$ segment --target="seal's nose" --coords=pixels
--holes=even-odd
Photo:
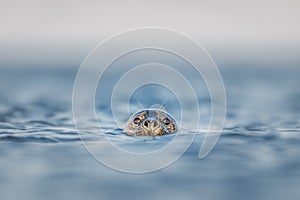
[[[159,124],[157,120],[149,119],[151,120],[145,120],[143,124],[143,126],[147,128],[148,129],[152,129],[153,130],[159,127]]]

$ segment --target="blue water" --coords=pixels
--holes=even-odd
[[[72,90],[77,70],[65,68],[41,69],[0,69],[0,199],[125,199],[273,199],[299,199],[300,173],[300,89],[300,68],[269,67],[235,66],[221,68],[227,95],[227,116],[224,130],[217,144],[213,150],[206,158],[199,160],[197,156],[199,149],[200,141],[196,140],[184,155],[172,165],[159,171],[146,174],[134,175],[115,171],[101,164],[86,151],[74,127],[72,112]],[[162,146],[170,139],[166,137],[144,140],[134,140],[125,135],[108,119],[104,118],[106,134],[117,144],[137,149],[143,147],[147,150],[155,145]],[[204,112],[203,120],[205,124],[209,114],[206,110],[211,103],[204,97],[201,105]],[[109,118],[104,107],[100,105],[96,105],[98,115]],[[167,109],[176,116],[176,107],[170,97]],[[93,140],[93,135],[86,134],[88,139]],[[133,101],[132,110],[136,109]],[[134,95],[139,96],[138,92]]]

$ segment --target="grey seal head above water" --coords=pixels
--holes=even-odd
[[[168,134],[172,134],[177,132],[177,127],[176,122],[172,116],[170,114],[163,110],[159,109],[144,109],[140,111],[139,111],[132,115],[128,121],[124,130],[128,135],[133,136],[159,136]]]

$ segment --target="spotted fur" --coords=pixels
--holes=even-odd
[[[158,109],[147,109],[140,111],[132,115],[128,121],[124,130],[128,135],[135,136],[159,136],[163,135],[170,134],[177,132],[177,127],[176,122],[172,116],[165,111]]]

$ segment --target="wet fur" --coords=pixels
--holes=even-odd
[[[126,126],[124,130],[128,135],[133,136],[158,136],[175,133],[177,130],[176,123],[174,119],[168,114],[163,111],[157,110],[148,110],[144,111],[141,111],[133,115],[128,121]],[[155,119],[159,121],[160,123],[159,127],[153,131],[151,131],[144,129],[141,125],[147,118],[149,116],[147,116],[149,112],[154,112],[155,114]],[[141,120],[138,124],[134,123],[134,120],[137,118]],[[166,117],[168,119],[170,123],[165,125],[164,121]]]

